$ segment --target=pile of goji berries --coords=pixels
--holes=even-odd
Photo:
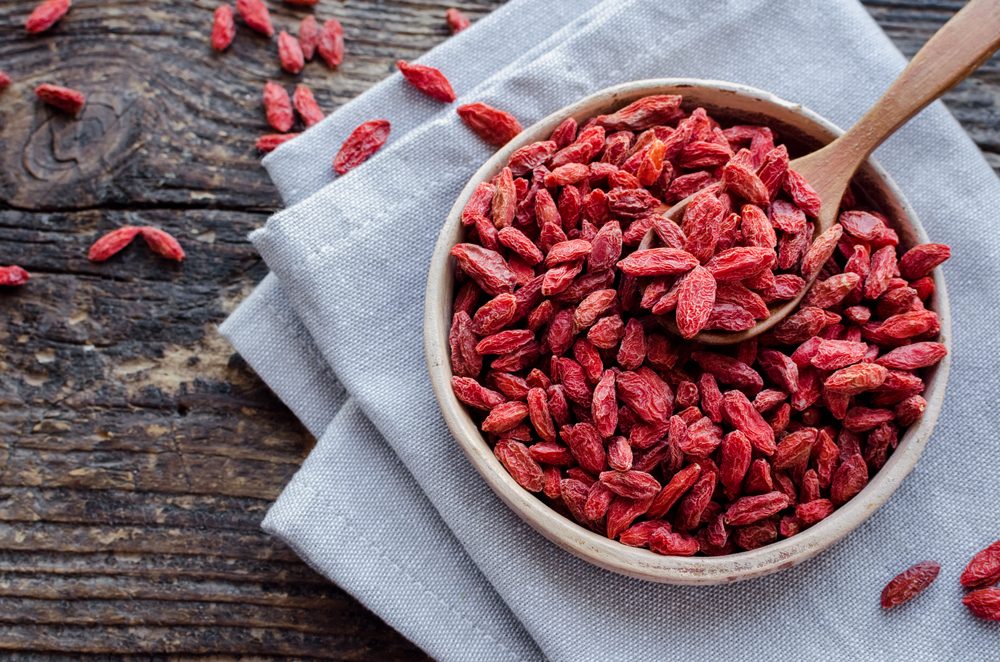
[[[450,342],[454,393],[472,410],[496,456],[518,483],[579,524],[625,544],[673,555],[718,555],[757,548],[816,524],[861,491],[925,408],[921,371],[944,358],[937,315],[926,307],[935,291],[930,271],[950,256],[948,247],[932,243],[903,251],[885,216],[852,195],[845,200],[839,224],[813,240],[813,221],[820,202],[808,183],[788,167],[788,152],[767,126],[720,126],[701,108],[686,113],[678,96],[649,96],[581,126],[569,118],[546,140],[519,148],[496,178],[478,185],[462,214],[464,240],[453,248],[457,277]],[[703,329],[742,330],[768,314],[768,304],[794,298],[815,272],[819,278],[796,311],[768,333],[728,348],[710,347],[672,335],[664,327],[671,320],[688,339]],[[679,224],[662,215],[671,204],[697,193]],[[641,252],[635,249],[650,228],[661,245]]]

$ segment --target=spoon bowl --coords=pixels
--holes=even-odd
[[[581,122],[598,114],[611,112],[641,97],[657,94],[682,94],[686,111],[701,105],[722,122],[768,124],[793,151],[793,156],[809,153],[830,142],[842,133],[835,125],[810,110],[757,89],[726,82],[689,79],[662,79],[631,82],[605,89],[556,112],[525,130],[486,162],[463,189],[442,228],[430,266],[425,301],[425,351],[431,382],[444,418],[462,451],[494,492],[525,522],[563,549],[592,564],[625,575],[650,581],[675,584],[719,584],[762,576],[801,563],[827,549],[863,523],[891,496],[915,465],[929,439],[941,407],[950,364],[950,354],[925,373],[927,407],[922,418],[903,433],[897,448],[864,490],[824,520],[794,536],[757,549],[718,557],[665,557],[645,549],[632,548],[588,530],[565,517],[518,485],[495,457],[473,419],[452,392],[448,340],[455,281],[450,249],[462,239],[461,213],[476,186],[499,173],[515,149],[547,137],[569,115]],[[860,166],[854,180],[872,205],[882,210],[900,237],[902,248],[929,241],[917,219],[886,172],[869,158]],[[950,350],[951,330],[946,290],[939,269],[933,271],[936,290],[930,305],[941,317],[941,340]]]

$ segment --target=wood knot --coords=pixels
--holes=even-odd
[[[74,117],[43,105],[27,89],[12,109],[9,136],[28,136],[20,150],[1,142],[5,174],[5,196],[14,206],[29,208],[55,205],[61,208],[86,206],[98,203],[105,197],[107,188],[142,144],[142,129],[147,112],[140,92],[123,87],[127,91],[123,94],[99,90],[85,90],[88,95],[87,104],[78,116]]]

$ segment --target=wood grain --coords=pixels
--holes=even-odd
[[[0,65],[17,83],[0,96],[0,263],[19,263],[37,276],[28,288],[0,294],[0,648],[3,659],[48,660],[169,656],[173,659],[196,655],[384,660],[422,659],[420,651],[258,529],[262,515],[313,445],[310,437],[218,334],[216,327],[267,271],[244,237],[280,205],[252,146],[265,127],[259,105],[260,87],[268,77],[291,84],[296,78],[279,73],[273,45],[243,29],[228,53],[216,56],[206,45],[213,0],[75,0],[71,14],[48,35],[28,39],[21,27],[33,1],[0,0]],[[338,73],[310,64],[302,76],[330,111],[389,74],[396,58],[414,58],[447,38],[443,9],[455,4],[475,20],[500,4],[499,0],[322,0],[318,14],[337,17],[345,24],[348,57]],[[945,99],[995,168],[1000,169],[1000,66],[996,57]],[[86,248],[99,233],[123,223],[159,225],[181,237],[190,257],[181,268],[156,260],[138,245],[104,266],[85,261]],[[866,2],[871,13],[910,56],[962,2]],[[29,91],[43,80],[81,87],[91,96],[82,121],[71,121],[37,106]],[[280,26],[294,26],[305,12],[273,1],[271,14]]]

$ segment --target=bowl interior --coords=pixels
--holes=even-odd
[[[728,82],[685,79],[635,81],[600,91],[539,121],[500,150],[475,173],[456,201],[439,236],[428,277],[425,316],[425,350],[431,381],[445,420],[462,450],[493,490],[519,516],[548,539],[582,559],[609,570],[645,580],[677,584],[719,584],[768,574],[811,558],[856,528],[887,500],[916,463],[933,429],[944,395],[949,366],[949,356],[925,373],[927,407],[923,417],[906,431],[894,453],[861,493],[821,522],[792,537],[754,550],[716,557],[671,557],[627,546],[593,532],[560,515],[534,495],[519,486],[496,459],[476,425],[452,391],[447,337],[450,325],[454,279],[449,249],[461,240],[460,214],[477,183],[496,176],[516,148],[544,139],[569,115],[580,121],[617,109],[639,98],[653,94],[682,94],[686,110],[701,106],[722,123],[758,123],[772,127],[794,156],[826,144],[842,132],[836,126],[800,105],[782,100],[766,92]],[[891,219],[904,247],[928,241],[920,223],[887,173],[870,159],[855,177],[870,201]],[[936,289],[932,307],[940,315],[942,341],[950,348],[951,332],[947,296],[939,268],[934,273]]]

